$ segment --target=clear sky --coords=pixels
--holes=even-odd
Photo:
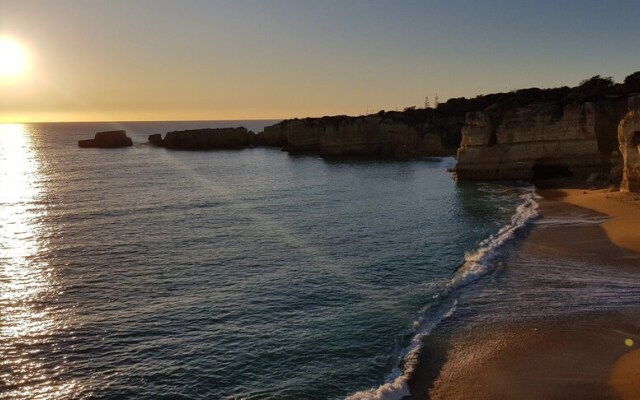
[[[27,75],[12,82],[0,82],[0,121],[234,119],[263,119],[362,113],[423,105],[425,96],[442,99],[529,87],[551,87],[577,84],[580,80],[598,74],[622,81],[627,74],[640,70],[640,0],[536,0],[420,0],[258,0],[254,1],[138,0],[0,0],[0,35],[17,40],[29,51],[31,68]]]

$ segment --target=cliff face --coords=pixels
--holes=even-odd
[[[498,108],[489,108],[483,111],[468,113],[462,132],[462,141],[457,155],[456,178],[463,180],[497,179],[516,180],[526,180],[575,176],[586,176],[591,173],[604,173],[610,165],[611,152],[616,145],[615,121],[619,121],[622,109],[616,101],[606,101],[598,103],[571,104],[562,107],[553,102],[537,103],[523,107],[502,111]]]
[[[640,192],[640,96],[629,98],[629,111],[620,122],[618,129],[618,136],[620,152],[623,158],[623,172],[622,181],[620,187],[622,191],[633,192]]]
[[[417,132],[412,128],[404,124],[396,123],[377,117],[367,117],[361,119],[349,120],[336,126],[326,126],[321,139],[320,155],[327,156],[358,155],[373,155],[387,157],[417,157],[421,139]]]
[[[267,146],[276,147],[286,147],[287,143],[287,136],[286,131],[281,124],[276,124],[276,125],[265,127],[263,132],[259,132],[256,136],[256,144]]]
[[[286,149],[290,152],[320,152],[322,145],[322,137],[328,125],[319,119],[305,119],[292,121],[282,127],[285,135],[287,144]]]
[[[403,158],[423,156],[444,156],[453,154],[452,148],[445,148],[440,135],[433,132],[425,132],[419,133],[417,129],[405,123],[375,115],[364,117],[349,117],[345,116],[288,120],[267,128],[259,136],[268,142],[281,144],[289,153],[313,153],[328,157],[341,156],[370,156]]]
[[[220,128],[216,129],[199,129],[168,132],[162,140],[159,134],[150,135],[149,138],[150,143],[172,149],[195,150],[222,149],[230,149],[243,148],[249,146],[254,135],[245,128]]]

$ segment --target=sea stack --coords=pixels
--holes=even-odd
[[[162,147],[164,146],[164,141],[162,138],[161,134],[153,134],[148,136],[149,143],[155,146]]]
[[[119,130],[115,131],[105,131],[96,133],[94,139],[80,140],[78,142],[78,146],[82,148],[112,148],[129,147],[133,145],[132,139],[128,137],[125,130]]]

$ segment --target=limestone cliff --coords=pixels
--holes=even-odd
[[[149,140],[151,144],[165,147],[171,149],[194,150],[229,149],[243,148],[250,145],[254,134],[241,126],[240,128],[195,129],[189,130],[168,132],[162,140],[159,134],[150,135]]]
[[[620,150],[623,160],[623,175],[620,190],[629,192],[640,192],[640,96],[636,96],[629,99],[629,111],[621,121],[618,127],[618,137]]]
[[[409,124],[379,115],[371,115],[364,117],[352,117],[342,116],[288,120],[267,128],[260,135],[268,142],[281,144],[289,153],[313,153],[328,157],[341,156],[367,156],[401,158],[425,156],[444,156],[453,154],[452,148],[445,148],[440,134],[427,130],[431,126],[416,127]]]
[[[605,173],[610,167],[611,152],[616,146],[615,127],[624,111],[621,101],[603,101],[596,103],[569,104],[562,106],[554,102],[541,102],[506,110],[496,107],[491,107],[482,111],[468,113],[462,132],[462,140],[457,154],[456,177],[461,180],[482,180],[486,179],[527,180],[573,176],[587,176],[592,173]]]
[[[321,138],[321,147],[320,152],[323,156],[368,155],[395,157],[410,157],[418,155],[421,139],[416,130],[404,124],[394,122],[377,117],[367,117],[365,118],[347,120],[336,126],[327,126]]]
[[[276,124],[276,125],[265,127],[263,131],[258,133],[256,136],[256,144],[261,145],[273,147],[283,147],[283,148],[287,146],[287,136],[286,131],[281,124]]]

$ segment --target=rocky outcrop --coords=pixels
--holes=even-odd
[[[640,96],[636,96],[629,99],[629,111],[620,122],[618,128],[618,137],[620,152],[623,159],[622,181],[620,187],[621,191],[630,192],[640,192]]]
[[[255,139],[256,145],[268,146],[271,147],[283,147],[283,148],[287,146],[287,134],[285,130],[281,124],[276,124],[276,125],[265,127],[263,131],[258,133]]]
[[[82,148],[113,148],[128,147],[133,145],[132,140],[126,135],[126,131],[122,130],[115,131],[109,131],[99,132],[95,134],[94,139],[80,140],[78,142],[78,146]]]
[[[324,132],[320,137],[320,155],[325,156],[337,156],[370,155],[382,157],[389,157],[404,158],[417,156],[421,143],[421,138],[415,129],[405,124],[395,122],[376,117],[367,117],[356,119],[348,119],[339,124],[325,126]]]
[[[154,145],[165,147],[171,149],[194,150],[229,149],[237,149],[247,147],[252,143],[253,132],[248,131],[246,128],[242,127],[238,128],[199,129],[168,132],[163,139],[157,134],[149,136],[149,142]]]
[[[164,141],[162,138],[161,134],[153,134],[148,136],[148,140],[152,145],[161,147],[164,146]]]
[[[399,158],[426,156],[444,156],[452,154],[452,149],[445,149],[440,135],[433,132],[425,133],[408,124],[376,115],[362,117],[351,117],[343,116],[287,120],[273,126],[265,128],[263,134],[269,135],[273,143],[284,144],[287,151],[291,153],[312,153],[327,157],[350,156],[365,156]]]
[[[317,119],[310,118],[306,119],[288,121],[280,125],[280,129],[285,133],[287,143],[286,150],[291,153],[299,153],[308,152],[319,153],[322,147],[322,138],[328,125],[327,123],[328,119]]]
[[[504,111],[497,107],[491,107],[483,111],[468,113],[462,132],[462,140],[457,154],[456,177],[461,180],[529,180],[575,176],[587,176],[594,173],[606,175],[610,166],[611,154],[616,142],[615,125],[623,113],[618,101],[605,101],[597,103],[572,104],[561,106],[553,102],[537,103]]]

